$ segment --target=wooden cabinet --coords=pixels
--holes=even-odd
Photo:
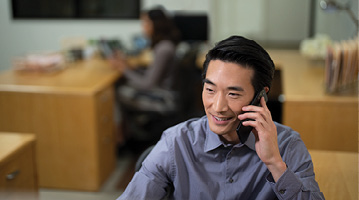
[[[104,60],[92,60],[70,64],[66,70],[53,74],[18,73],[11,71],[0,74],[0,131],[25,132],[35,133],[37,138],[37,151],[39,182],[40,187],[96,191],[108,177],[115,167],[115,147],[113,109],[114,99],[114,89],[112,85],[119,76],[118,72],[112,70]]]
[[[0,200],[34,200],[38,199],[38,194],[37,177],[35,159],[35,136],[31,134],[0,133]]]
[[[330,94],[326,93],[324,84],[325,72],[325,62],[314,62],[301,55],[299,51],[293,50],[271,50],[269,52],[276,65],[281,71],[282,83],[284,99],[283,106],[283,123],[289,126],[299,133],[304,142],[309,149],[358,152],[358,98],[357,89],[348,90],[339,94]]]

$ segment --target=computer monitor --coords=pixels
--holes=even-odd
[[[174,22],[180,31],[182,35],[182,41],[193,42],[200,42],[207,41],[208,39],[209,23],[207,14],[199,13],[174,13],[173,18]]]
[[[90,0],[92,1],[84,0],[11,0],[12,14],[13,19],[83,19],[138,19],[140,15],[140,0],[109,0],[105,1],[101,0]]]

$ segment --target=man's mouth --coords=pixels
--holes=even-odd
[[[218,121],[227,121],[233,118],[231,117],[218,117],[213,115],[214,118]]]

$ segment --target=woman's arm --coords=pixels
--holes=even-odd
[[[135,71],[128,69],[124,71],[125,75],[128,79],[130,84],[138,88],[146,89],[151,88],[158,86],[162,80],[164,75],[168,69],[168,67],[172,67],[174,66],[173,62],[175,57],[175,46],[172,42],[168,41],[162,41],[156,45],[154,49],[153,57],[153,61],[148,67],[144,75],[135,72]]]

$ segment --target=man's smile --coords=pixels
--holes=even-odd
[[[221,117],[213,115],[212,116],[213,118],[216,123],[216,124],[223,125],[228,123],[232,121],[233,117],[225,117],[221,116]]]

